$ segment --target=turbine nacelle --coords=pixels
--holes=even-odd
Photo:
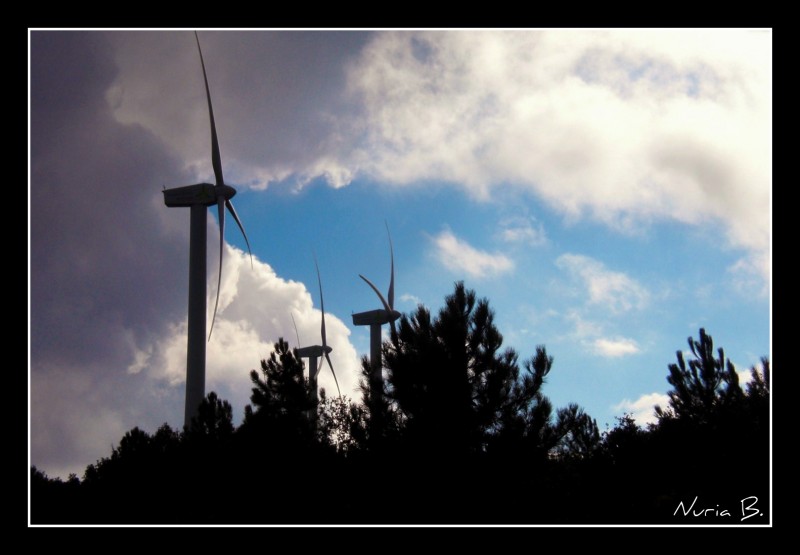
[[[320,357],[333,351],[330,346],[315,345],[297,349],[298,355],[302,358],[315,357]]]
[[[325,345],[315,345],[297,349],[297,356],[301,358],[308,358],[312,360],[317,359],[321,359],[332,352],[332,347]],[[309,370],[309,379],[312,380],[316,379],[322,367],[322,363],[318,365],[310,365]]]
[[[400,318],[401,314],[399,311],[395,310],[388,311],[385,309],[377,309],[375,310],[352,314],[353,324],[357,326],[367,325],[371,325],[375,324],[380,325],[393,322]]]
[[[188,207],[197,205],[206,206],[210,206],[218,204],[220,197],[226,202],[236,194],[236,190],[232,187],[225,185],[216,186],[208,183],[203,183],[199,184],[186,186],[163,190],[165,205],[169,207]]]

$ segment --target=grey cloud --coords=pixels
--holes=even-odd
[[[161,216],[161,184],[185,182],[189,177],[177,170],[178,162],[158,139],[138,125],[122,125],[113,118],[104,95],[116,75],[111,45],[102,34],[78,32],[60,33],[36,32],[31,34],[31,227],[30,231],[31,445],[32,463],[51,472],[76,471],[108,452],[121,429],[148,424],[155,427],[168,416],[165,403],[143,388],[144,377],[127,373],[135,343],[150,341],[166,331],[169,320],[179,318],[185,308],[186,232],[189,216],[175,213],[172,221]]]
[[[353,32],[278,31],[274,32],[199,32],[216,112],[222,152],[226,159],[226,172],[233,179],[255,187],[265,187],[264,180],[313,173],[319,158],[343,155],[351,148],[338,133],[342,125],[357,108],[344,94],[346,86],[345,68],[351,55],[369,38],[369,33]],[[116,103],[115,114],[122,121],[137,121],[180,150],[185,160],[205,154],[208,147],[202,79],[194,38],[189,32],[152,32],[148,33],[112,33],[109,40],[117,46],[116,58],[121,71],[114,85]]]
[[[30,337],[31,462],[52,475],[80,474],[86,465],[106,455],[124,431],[137,425],[151,431],[165,421],[179,427],[182,410],[185,343],[181,323],[185,321],[189,210],[166,210],[161,187],[192,183],[196,177],[186,161],[183,143],[197,141],[196,155],[208,166],[208,124],[202,89],[189,93],[192,125],[176,125],[185,96],[164,94],[157,79],[136,79],[143,73],[176,70],[175,81],[182,81],[180,54],[175,62],[166,57],[184,37],[179,34],[155,34],[76,32],[36,32],[31,35],[31,278]],[[220,342],[210,344],[209,384],[241,410],[249,392],[247,372],[256,365],[282,330],[262,315],[265,306],[275,306],[289,324],[284,304],[301,306],[297,325],[320,329],[304,285],[287,283],[257,261],[255,274],[242,253],[233,258],[230,248],[226,265],[246,266],[249,272],[229,272],[224,279],[227,312],[221,308],[214,334],[240,347],[231,355]],[[329,335],[337,368],[355,375],[358,357],[347,339],[348,329],[330,314]],[[144,99],[159,106],[149,117],[161,118],[161,127],[120,116],[119,109],[139,85],[155,94]],[[302,74],[302,63],[317,71],[316,77],[298,77],[304,88],[317,90],[312,85],[329,61],[324,40],[307,51],[296,50],[293,71]],[[270,116],[244,101],[220,124],[252,131],[251,120]],[[276,133],[272,144],[259,143],[254,136],[228,140],[238,150],[237,140],[254,144],[245,158],[294,139]],[[242,67],[229,67],[219,78],[220,104],[224,106],[226,81],[243,79],[242,70],[253,60],[241,58]],[[225,44],[242,56],[256,56],[260,47],[237,42]],[[191,40],[184,53],[193,70],[197,69],[196,51]],[[277,82],[286,77],[280,56],[271,70]],[[215,63],[214,34],[210,32],[207,64]],[[296,112],[315,99],[286,99],[297,103]],[[295,47],[294,37],[283,37],[285,50]],[[127,49],[132,45],[150,52],[144,57]],[[291,130],[295,137],[309,132],[309,127]],[[286,107],[279,105],[272,108],[280,115]],[[167,87],[182,88],[164,78]],[[212,248],[208,265],[216,264]],[[352,388],[352,380],[338,376]],[[247,39],[271,40],[252,35]],[[209,218],[211,233],[216,224]]]

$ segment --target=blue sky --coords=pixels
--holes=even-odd
[[[601,429],[627,411],[646,422],[655,402],[665,403],[667,366],[703,326],[741,371],[770,354],[772,38],[769,30],[597,31],[480,31],[200,32],[227,182],[239,190],[233,202],[249,236],[256,262],[252,270],[239,231],[228,223],[220,309],[208,349],[207,386],[231,401],[238,421],[249,398],[249,374],[280,335],[295,343],[292,314],[304,343],[319,342],[319,300],[312,252],[317,252],[323,283],[332,357],[343,391],[355,398],[359,356],[368,353],[368,330],[352,326],[351,313],[380,307],[359,272],[385,291],[389,281],[388,223],[394,244],[397,310],[408,313],[420,302],[436,312],[459,279],[491,302],[506,343],[526,359],[543,343],[555,360],[545,391],[557,407],[575,401],[596,418]],[[182,425],[189,211],[164,207],[161,188],[213,180],[202,74],[193,35],[186,31],[32,32],[30,65],[31,341],[31,462],[52,475],[79,474],[134,425],[152,431],[160,424]],[[215,294],[218,231],[214,217],[209,218],[209,299]],[[323,371],[320,384],[331,391],[332,379]]]
[[[389,222],[394,243],[397,308],[407,314],[420,302],[436,312],[457,279],[489,299],[506,344],[514,347],[523,359],[532,356],[536,345],[544,344],[556,360],[547,391],[558,405],[577,401],[603,424],[627,409],[614,409],[623,400],[635,401],[645,394],[666,393],[667,364],[675,361],[675,350],[686,350],[686,338],[704,325],[742,371],[769,353],[770,324],[767,298],[755,289],[743,289],[730,269],[742,253],[719,247],[719,233],[709,238],[708,231],[665,223],[648,224],[631,233],[621,233],[591,222],[569,223],[538,205],[536,199],[522,193],[501,202],[479,203],[446,187],[398,193],[367,183],[355,183],[339,191],[320,184],[274,203],[275,216],[249,225],[274,249],[275,269],[281,275],[313,286],[315,276],[311,250],[316,248],[322,269],[327,310],[350,322],[346,315],[378,306],[375,295],[356,275],[362,272],[385,292],[389,281],[389,253],[383,218]],[[438,248],[436,240],[447,234],[498,261],[474,274],[448,262],[449,253]],[[351,341],[362,355],[369,350],[368,329],[350,326]],[[294,225],[297,212],[313,224],[279,240],[277,246],[269,238]],[[591,280],[601,281],[607,275],[611,283],[592,300]],[[252,209],[254,218],[269,210],[256,204],[240,209],[242,219]],[[467,264],[474,263],[475,255],[464,257]],[[319,237],[318,229],[335,230]],[[614,277],[623,281],[619,289],[614,284]],[[311,292],[318,307],[316,290]]]

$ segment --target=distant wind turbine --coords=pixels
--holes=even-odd
[[[358,313],[352,315],[353,324],[357,326],[370,325],[370,364],[371,368],[370,381],[370,391],[373,399],[377,400],[381,397],[383,389],[381,346],[381,326],[387,323],[391,325],[392,337],[396,337],[395,321],[400,317],[400,313],[394,309],[394,275],[393,248],[390,234],[387,222],[386,227],[390,246],[391,270],[390,283],[388,293],[388,301],[371,281],[362,275],[358,275],[375,291],[384,308]]]
[[[327,343],[324,303],[320,273],[317,261],[315,256],[315,265],[317,273],[320,293],[321,313],[321,335],[322,345],[314,345],[297,349],[297,355],[301,358],[309,358],[309,380],[311,388],[313,402],[316,407],[318,400],[318,391],[317,378],[323,364],[322,358],[327,361],[335,381],[340,398],[341,393],[332,363],[329,355],[332,349]],[[295,324],[295,330],[298,337],[298,346],[300,342],[299,335]],[[317,362],[319,358],[319,365]]]
[[[218,286],[212,321],[208,336],[210,341],[218,305],[221,283],[225,221],[225,208],[227,207],[244,236],[252,262],[250,245],[243,227],[230,200],[237,193],[234,188],[225,184],[222,171],[220,152],[206,71],[198,37],[195,31],[195,36],[202,66],[210,120],[212,156],[212,162],[215,178],[215,185],[204,183],[163,190],[165,204],[169,207],[190,207],[190,255],[186,393],[184,426],[189,426],[205,396],[206,328],[206,242],[207,207],[217,204],[220,233]]]

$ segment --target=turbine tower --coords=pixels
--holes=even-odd
[[[205,396],[206,328],[206,278],[207,208],[214,205],[218,207],[220,242],[218,285],[213,317],[208,336],[210,341],[218,305],[221,281],[226,206],[244,236],[252,262],[249,240],[230,200],[236,193],[235,189],[225,184],[222,171],[220,152],[206,71],[198,37],[195,31],[195,36],[202,67],[208,106],[211,132],[212,162],[216,184],[203,183],[164,190],[164,200],[167,207],[190,207],[190,243],[187,362],[185,413],[184,426],[189,426]]]
[[[357,326],[370,326],[370,364],[371,368],[370,379],[370,391],[373,401],[381,398],[383,390],[383,385],[381,347],[381,325],[390,323],[393,338],[396,334],[395,321],[400,317],[400,313],[394,309],[394,275],[393,248],[388,226],[386,225],[390,247],[391,269],[390,283],[388,293],[388,302],[374,284],[362,275],[358,275],[374,290],[381,302],[384,308],[353,314],[353,324]]]
[[[322,345],[314,345],[297,349],[297,356],[301,358],[309,358],[309,380],[311,388],[313,402],[315,406],[318,402],[318,392],[317,379],[324,360],[317,360],[323,358],[327,361],[332,373],[340,396],[341,394],[338,383],[329,354],[333,350],[327,343],[325,320],[324,301],[322,291],[321,279],[316,257],[315,262],[320,293],[321,311],[322,315],[321,322],[321,335]],[[296,324],[295,324],[295,330],[297,334]],[[300,343],[298,333],[298,344]]]

